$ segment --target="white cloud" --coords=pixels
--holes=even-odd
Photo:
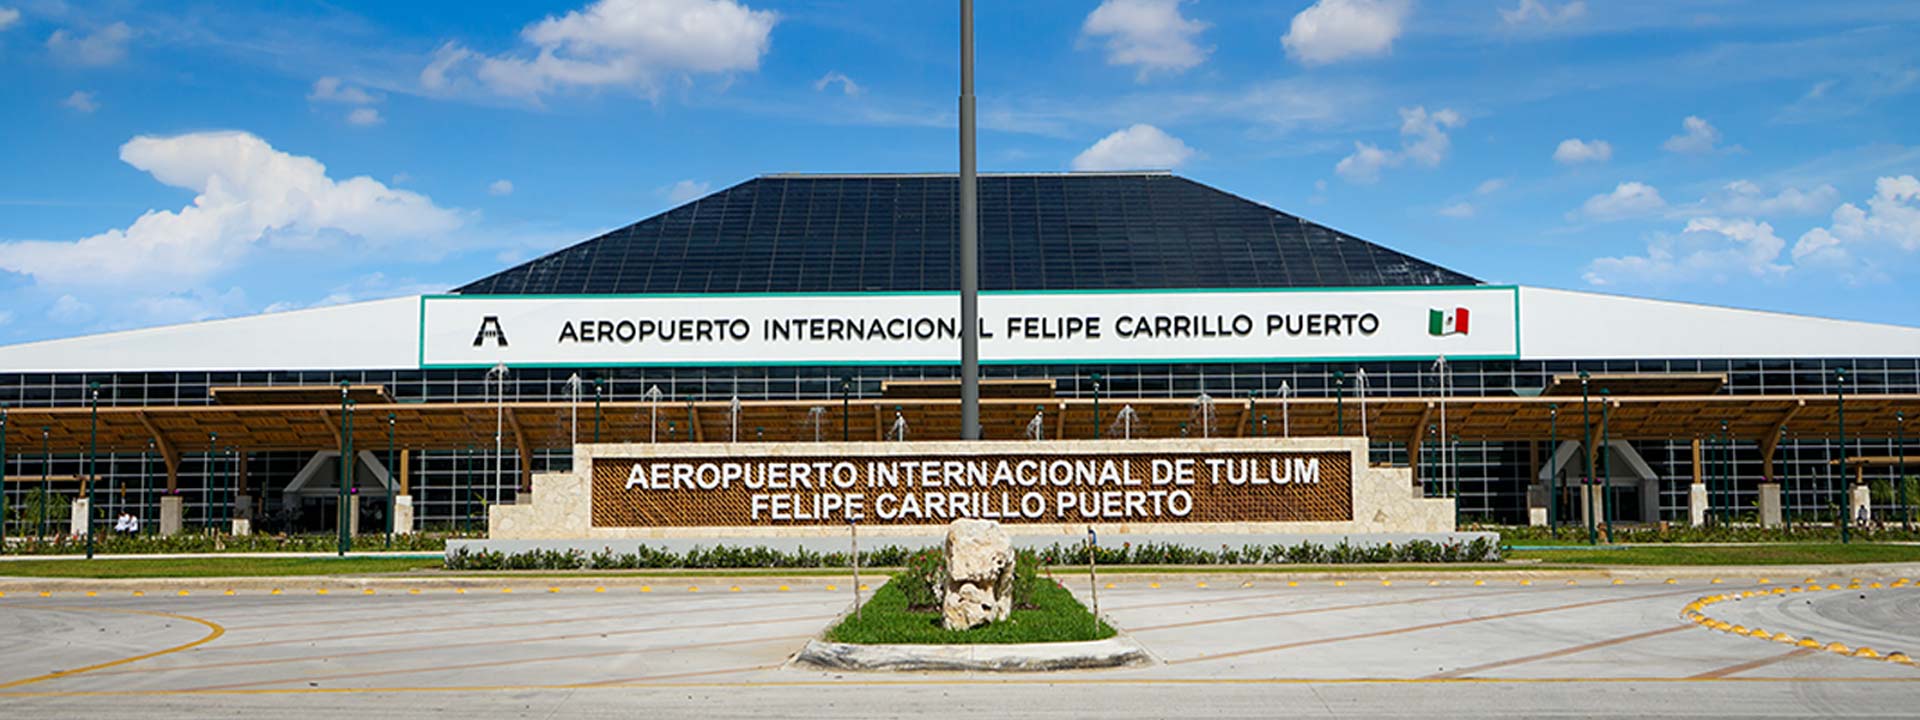
[[[376,271],[357,278],[346,284],[337,286],[320,299],[311,302],[288,300],[277,301],[266,306],[259,312],[266,314],[302,309],[332,306],[364,301],[444,292],[453,283],[421,282],[412,278],[390,278],[384,273]]]
[[[1171,169],[1181,166],[1196,153],[1182,141],[1151,125],[1135,124],[1130,127],[1116,131],[1103,138],[1074,158],[1071,165],[1074,171],[1087,171],[1142,169]]]
[[[16,9],[8,7],[0,7],[0,30],[5,30],[9,28],[17,22],[22,14]]]
[[[11,323],[14,318],[14,313],[10,310],[0,309],[0,327]],[[2,14],[0,17],[4,17]]]
[[[1612,158],[1612,146],[1604,140],[1587,141],[1576,138],[1570,138],[1561,142],[1557,147],[1553,157],[1555,161],[1565,165],[1570,165],[1591,162],[1606,162]]]
[[[687,179],[680,181],[665,189],[665,193],[669,202],[676,206],[705,196],[710,193],[711,187],[710,182]]]
[[[1619,183],[1612,192],[1593,196],[1583,203],[1579,213],[1590,219],[1607,221],[1618,220],[1651,214],[1667,208],[1667,204],[1655,187],[1636,181]]]
[[[369,107],[359,107],[349,112],[346,117],[347,122],[356,126],[373,126],[384,121],[377,109]]]
[[[844,95],[851,96],[857,96],[862,93],[862,88],[848,76],[838,71],[830,71],[814,82],[815,91],[823,91],[832,84],[839,83]]]
[[[91,318],[94,312],[92,306],[70,294],[65,294],[58,298],[49,309],[47,317],[57,322],[70,323],[83,322]]]
[[[65,29],[56,30],[48,38],[46,45],[53,56],[60,61],[71,65],[88,66],[102,66],[114,64],[125,57],[127,44],[134,34],[133,29],[123,22],[116,22],[89,35],[81,35]]]
[[[1104,0],[1084,21],[1081,31],[1084,39],[1104,38],[1108,65],[1137,67],[1137,79],[1145,81],[1154,72],[1178,73],[1201,64],[1211,52],[1211,48],[1201,48],[1194,40],[1208,27],[1206,23],[1186,18],[1180,14],[1180,0]]]
[[[496,196],[506,196],[512,194],[515,188],[512,182],[506,179],[498,179],[487,186],[488,194]]]
[[[1401,149],[1397,152],[1384,150],[1370,143],[1356,142],[1354,152],[1337,163],[1335,170],[1342,178],[1355,183],[1369,183],[1377,181],[1381,170],[1388,167],[1397,167],[1408,161],[1427,167],[1435,167],[1442,162],[1450,149],[1450,139],[1446,132],[1465,125],[1464,117],[1452,109],[1443,109],[1429,113],[1424,107],[1401,108]]]
[[[1338,162],[1335,168],[1336,174],[1351,183],[1371,183],[1379,180],[1380,172],[1384,167],[1398,164],[1397,155],[1370,144],[1356,141],[1354,152]]]
[[[1504,25],[1511,27],[1536,25],[1549,26],[1562,25],[1585,16],[1587,9],[1584,0],[1574,0],[1555,7],[1546,0],[1521,0],[1517,7],[1510,9],[1498,9]]]
[[[1703,212],[1714,215],[1752,216],[1803,215],[1822,213],[1833,207],[1838,198],[1838,190],[1830,185],[1820,185],[1809,190],[1787,187],[1770,196],[1757,184],[1746,180],[1737,180],[1724,186],[1722,190],[1703,199],[1698,207]]]
[[[717,74],[755,71],[770,47],[770,32],[779,19],[775,12],[754,10],[735,0],[598,0],[582,8],[528,25],[521,30],[521,40],[533,46],[533,53],[487,56],[448,42],[421,73],[421,84],[431,91],[455,90],[471,82],[492,93],[537,102],[545,94],[568,89],[629,88],[655,97],[663,81],[676,75]]]
[[[1840,271],[1849,282],[1886,279],[1886,275],[1874,267],[1873,257],[1895,252],[1910,253],[1920,250],[1920,181],[1910,174],[1896,177],[1881,177],[1876,182],[1876,191],[1864,209],[1849,202],[1834,210],[1829,227],[1815,228],[1802,235],[1793,246],[1792,255],[1796,262]]]
[[[1683,120],[1683,133],[1669,138],[1662,146],[1667,151],[1686,154],[1702,154],[1712,152],[1721,138],[1720,132],[1706,120],[1697,116],[1689,116]]]
[[[1476,209],[1472,204],[1465,202],[1458,203],[1446,206],[1438,210],[1438,214],[1445,217],[1461,219],[1470,218],[1476,214]]]
[[[1412,0],[1319,0],[1293,18],[1289,30],[1281,40],[1290,58],[1307,65],[1320,65],[1348,59],[1388,54],[1412,8]]]
[[[121,146],[120,159],[167,185],[197,192],[191,204],[176,211],[150,210],[130,225],[71,242],[19,241],[0,243],[0,269],[31,275],[41,283],[184,287],[238,264],[251,247],[262,243],[295,247],[340,237],[357,238],[375,246],[398,247],[399,242],[415,247],[441,238],[464,223],[461,213],[436,206],[427,196],[390,188],[366,176],[335,181],[318,160],[277,150],[263,140],[246,132],[222,131],[165,137],[139,136]]]
[[[1737,277],[1767,280],[1783,277],[1792,268],[1777,261],[1786,244],[1769,224],[1748,219],[1731,220],[1708,217],[1692,219],[1679,236],[1662,235],[1650,242],[1645,255],[1596,258],[1589,267],[1583,278],[1592,285],[1660,285],[1707,282],[1723,284]]]
[[[1507,187],[1508,181],[1501,178],[1493,178],[1482,182],[1475,189],[1475,194],[1483,196],[1495,193]]]
[[[315,81],[307,98],[315,102],[333,102],[360,105],[376,103],[378,98],[361,88],[345,84],[338,77],[323,77]]]
[[[96,111],[99,107],[94,93],[86,91],[75,91],[63,101],[62,105],[76,112],[83,114],[90,114]]]

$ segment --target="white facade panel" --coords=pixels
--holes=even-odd
[[[1522,358],[1532,360],[1635,359],[1685,358],[1698,359],[1831,358],[1920,357],[1920,328],[1914,328],[1581,292],[1523,287],[1521,292]]]
[[[981,295],[981,359],[991,363],[1060,363],[1253,362],[1258,361],[1517,357],[1515,287],[1474,288],[989,293]],[[643,296],[428,296],[423,303],[423,367],[690,365],[835,364],[957,364],[958,342],[958,293],[927,294]]]
[[[419,296],[406,297],[262,315],[102,334],[0,347],[0,372],[61,372],[408,369],[417,365]]]

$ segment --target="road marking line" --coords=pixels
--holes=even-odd
[[[1617,637],[1522,657],[1486,663],[1427,676],[1429,678],[1450,678],[1461,677],[1490,669],[1528,663],[1561,657],[1690,629],[1692,625],[1677,625],[1661,629]]]
[[[1134,628],[1129,628],[1129,632],[1135,633],[1252,620],[1350,610],[1418,604],[1468,598],[1478,598],[1517,594],[1523,591],[1505,591],[1493,593],[1461,593],[1434,597],[1309,608],[1215,618]]]
[[[1814,653],[1819,651],[1808,648],[1796,648],[1785,653],[1724,667],[1691,676],[1687,679],[1723,679],[1735,674],[1763,667],[1797,657]]]
[[[1625,602],[1639,601],[1686,593],[1691,591],[1677,591],[1622,598],[1613,598],[1480,616],[1327,638],[1322,638],[1165,661],[1170,665],[1216,660],[1304,647],[1409,633],[1419,631],[1464,625]]]
[[[211,642],[225,634],[225,629],[216,623],[196,617],[164,612],[127,609],[85,608],[57,608],[22,606],[30,611],[34,609],[79,612],[100,612],[141,615],[182,620],[206,626],[211,631],[205,636],[192,642],[156,651],[108,662],[31,677],[0,684],[0,690],[62,678],[183,651]]]

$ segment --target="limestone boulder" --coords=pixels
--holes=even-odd
[[[949,629],[969,629],[992,622],[1005,620],[1010,616],[1012,605],[1011,591],[1015,559],[1009,536],[996,521],[961,519],[950,524],[945,542],[946,564],[944,576],[938,588],[942,607],[943,626]]]

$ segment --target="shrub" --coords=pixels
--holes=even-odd
[[[1040,563],[1039,555],[1034,550],[1017,550],[1015,556],[1015,561],[1011,591],[1014,607],[1030,609],[1037,607],[1035,603],[1039,580],[1038,575]]]
[[[894,578],[893,582],[906,598],[907,605],[910,610],[930,609],[939,606],[938,587],[944,580],[945,568],[944,553],[939,549],[929,548],[915,552],[907,557],[903,571]]]

